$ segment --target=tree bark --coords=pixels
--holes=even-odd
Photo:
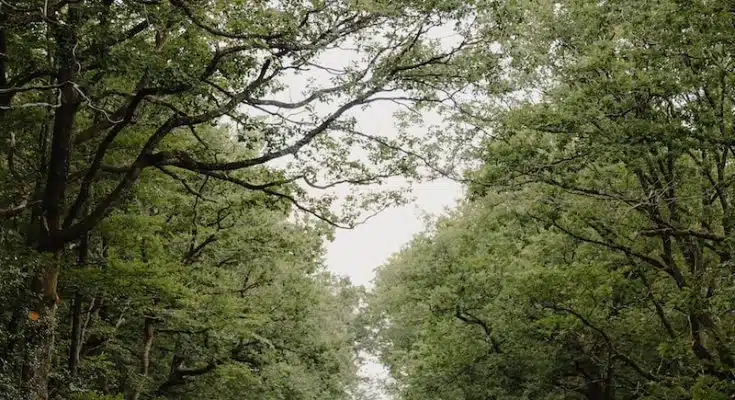
[[[57,300],[57,284],[64,253],[63,243],[53,239],[61,227],[62,215],[64,207],[75,116],[80,102],[80,96],[75,82],[79,69],[75,53],[77,42],[76,26],[80,19],[81,15],[77,4],[70,4],[68,11],[68,18],[66,22],[52,26],[53,38],[56,48],[56,82],[60,87],[59,99],[60,103],[54,114],[51,142],[51,150],[41,208],[41,241],[37,244],[39,251],[53,253],[53,259],[39,271],[32,285],[31,311],[26,345],[27,350],[23,369],[26,398],[33,400],[47,400],[49,395],[48,390],[48,380],[51,369],[55,335]]]
[[[147,376],[149,372],[150,364],[150,352],[152,347],[154,336],[154,319],[150,317],[146,317],[144,324],[144,344],[142,354],[141,353],[142,368],[141,373],[142,371],[143,376]]]
[[[149,373],[151,359],[150,358],[150,354],[152,347],[154,338],[155,326],[155,319],[152,317],[146,317],[144,322],[143,337],[143,348],[141,354],[141,374],[145,379]],[[131,400],[137,400],[140,396],[142,392],[142,386],[139,382],[135,387],[131,396]]]
[[[6,70],[6,63],[5,61],[8,53],[6,39],[6,34],[4,26],[6,19],[4,15],[0,14],[0,89],[6,89],[8,85]],[[0,93],[0,106],[5,107],[9,106],[11,98],[10,94],[4,93]],[[0,116],[4,115],[5,111],[4,109],[0,109]]]
[[[43,268],[34,282],[33,293],[37,294],[30,311],[26,339],[26,350],[23,371],[24,390],[29,400],[48,400],[48,378],[51,370],[56,324],[57,294],[57,285],[59,269],[62,259],[62,252],[57,252],[51,262]]]
[[[68,366],[71,377],[75,377],[80,359],[83,336],[82,319],[82,308],[83,296],[77,291],[74,296],[72,305],[71,316],[71,324],[72,328],[71,333],[69,351]],[[86,263],[89,246],[89,236],[85,235],[81,240],[77,255],[77,265],[82,266]]]
[[[75,377],[77,373],[80,358],[82,341],[82,296],[77,293],[73,299],[71,321],[72,328],[69,352],[68,366],[71,377]]]

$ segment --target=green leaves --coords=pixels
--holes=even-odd
[[[484,87],[484,98],[459,111],[457,120],[493,135],[483,142],[481,167],[467,174],[471,201],[444,218],[381,269],[369,310],[380,326],[372,340],[401,387],[403,399],[422,397],[477,399],[565,398],[612,399],[716,398],[732,391],[721,386],[722,379],[732,380],[733,324],[715,315],[730,314],[732,295],[730,274],[731,150],[725,143],[730,132],[732,94],[724,34],[732,29],[732,14],[723,2],[518,2],[499,9],[507,25],[495,36],[497,55],[474,60],[494,67],[498,58],[504,68],[499,85]],[[435,386],[440,377],[452,377]]]
[[[178,396],[185,398],[215,397],[247,393],[255,398],[345,398],[356,382],[350,326],[358,298],[349,282],[340,282],[324,272],[320,263],[323,229],[315,225],[289,221],[280,208],[264,205],[262,195],[238,196],[230,187],[218,182],[185,177],[201,197],[182,196],[189,191],[181,183],[162,174],[148,178],[155,185],[138,185],[132,196],[136,201],[108,219],[98,232],[103,239],[101,253],[92,252],[87,266],[70,268],[61,284],[63,297],[81,296],[92,312],[86,325],[88,341],[98,343],[82,358],[76,391],[108,392],[115,385],[143,395]],[[139,374],[141,337],[148,320],[152,323],[148,374]]]

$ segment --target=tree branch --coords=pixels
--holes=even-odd
[[[640,375],[649,380],[654,381],[658,381],[661,379],[640,367],[637,363],[627,356],[619,352],[615,347],[613,342],[610,337],[605,331],[594,325],[582,315],[574,310],[566,307],[555,304],[544,303],[542,306],[557,311],[565,312],[574,316],[583,324],[601,336],[608,346],[612,353],[614,353],[615,357],[621,360],[636,371]]]

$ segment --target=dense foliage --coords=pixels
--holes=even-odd
[[[384,101],[415,108],[440,102],[442,93],[455,85],[451,65],[464,63],[461,52],[472,47],[471,33],[462,22],[454,28],[467,34],[467,39],[444,47],[431,31],[467,11],[460,3],[441,8],[430,2],[279,1],[99,0],[0,0],[0,261],[0,301],[6,305],[0,318],[0,397],[37,399],[60,398],[199,398],[340,399],[357,390],[351,325],[359,290],[325,272],[322,262],[322,245],[334,226],[349,227],[377,211],[405,200],[402,188],[349,192],[342,188],[378,183],[394,176],[417,177],[418,151],[429,157],[436,141],[364,131],[355,118],[359,110]]]
[[[534,399],[729,399],[735,397],[735,187],[735,89],[735,10],[726,0],[484,0],[470,1],[236,0],[0,0],[0,303],[0,397],[12,399],[363,399],[357,372],[360,350],[374,350],[390,371],[396,399],[497,400]],[[337,227],[351,227],[385,207],[407,201],[402,188],[364,189],[399,176],[417,180],[427,174],[448,176],[466,183],[468,197],[380,268],[372,294],[326,272],[323,262],[324,243]],[[360,111],[379,103],[392,104],[400,118],[392,134],[366,131],[357,119]],[[456,170],[468,162],[473,167],[461,176]]]
[[[208,177],[191,182],[199,195],[193,196],[178,182],[155,172],[131,193],[131,198],[63,259],[64,270],[57,291],[59,298],[58,321],[50,385],[52,397],[88,399],[94,393],[120,394],[130,398],[164,397],[169,398],[348,398],[350,392],[356,390],[354,338],[350,327],[359,293],[356,288],[325,273],[321,264],[323,235],[329,230],[310,223],[288,219],[288,206],[270,201],[262,194],[241,192]],[[22,398],[21,363],[28,351],[20,324],[33,324],[33,310],[22,295],[29,262],[44,263],[42,256],[35,253],[22,254],[19,250],[3,260],[3,276],[17,278],[4,280],[2,290],[3,301],[11,305],[4,315],[3,347],[4,354],[2,391],[7,398]],[[23,247],[22,240],[9,229],[3,239],[5,247]]]
[[[400,399],[727,399],[735,395],[735,270],[733,266],[733,109],[733,38],[735,17],[728,1],[622,1],[520,1],[504,9],[511,21],[495,45],[507,68],[503,79],[512,92],[505,97],[489,94],[464,108],[458,120],[494,133],[481,152],[483,166],[467,176],[470,197],[459,209],[442,218],[380,270],[368,315],[376,326],[373,344],[390,368]]]

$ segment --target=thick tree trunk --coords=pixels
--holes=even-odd
[[[59,269],[62,258],[59,251],[50,263],[44,267],[35,280],[33,289],[37,296],[34,301],[28,316],[29,320],[26,332],[26,350],[23,372],[24,390],[29,400],[48,400],[48,379],[52,366],[52,362],[56,324],[57,295],[56,291]]]
[[[56,50],[55,62],[57,67],[56,82],[59,86],[60,103],[54,114],[50,154],[42,202],[42,213],[40,221],[42,235],[40,242],[36,244],[41,252],[53,252],[53,260],[40,270],[32,285],[32,296],[26,340],[26,355],[23,370],[26,397],[31,400],[48,400],[48,379],[52,367],[56,321],[57,295],[56,291],[59,274],[63,260],[64,244],[56,235],[61,229],[66,193],[68,173],[73,135],[74,120],[80,101],[75,82],[79,68],[75,53],[77,42],[76,26],[81,16],[78,5],[72,4],[68,10],[66,23],[53,25],[52,29]]]

